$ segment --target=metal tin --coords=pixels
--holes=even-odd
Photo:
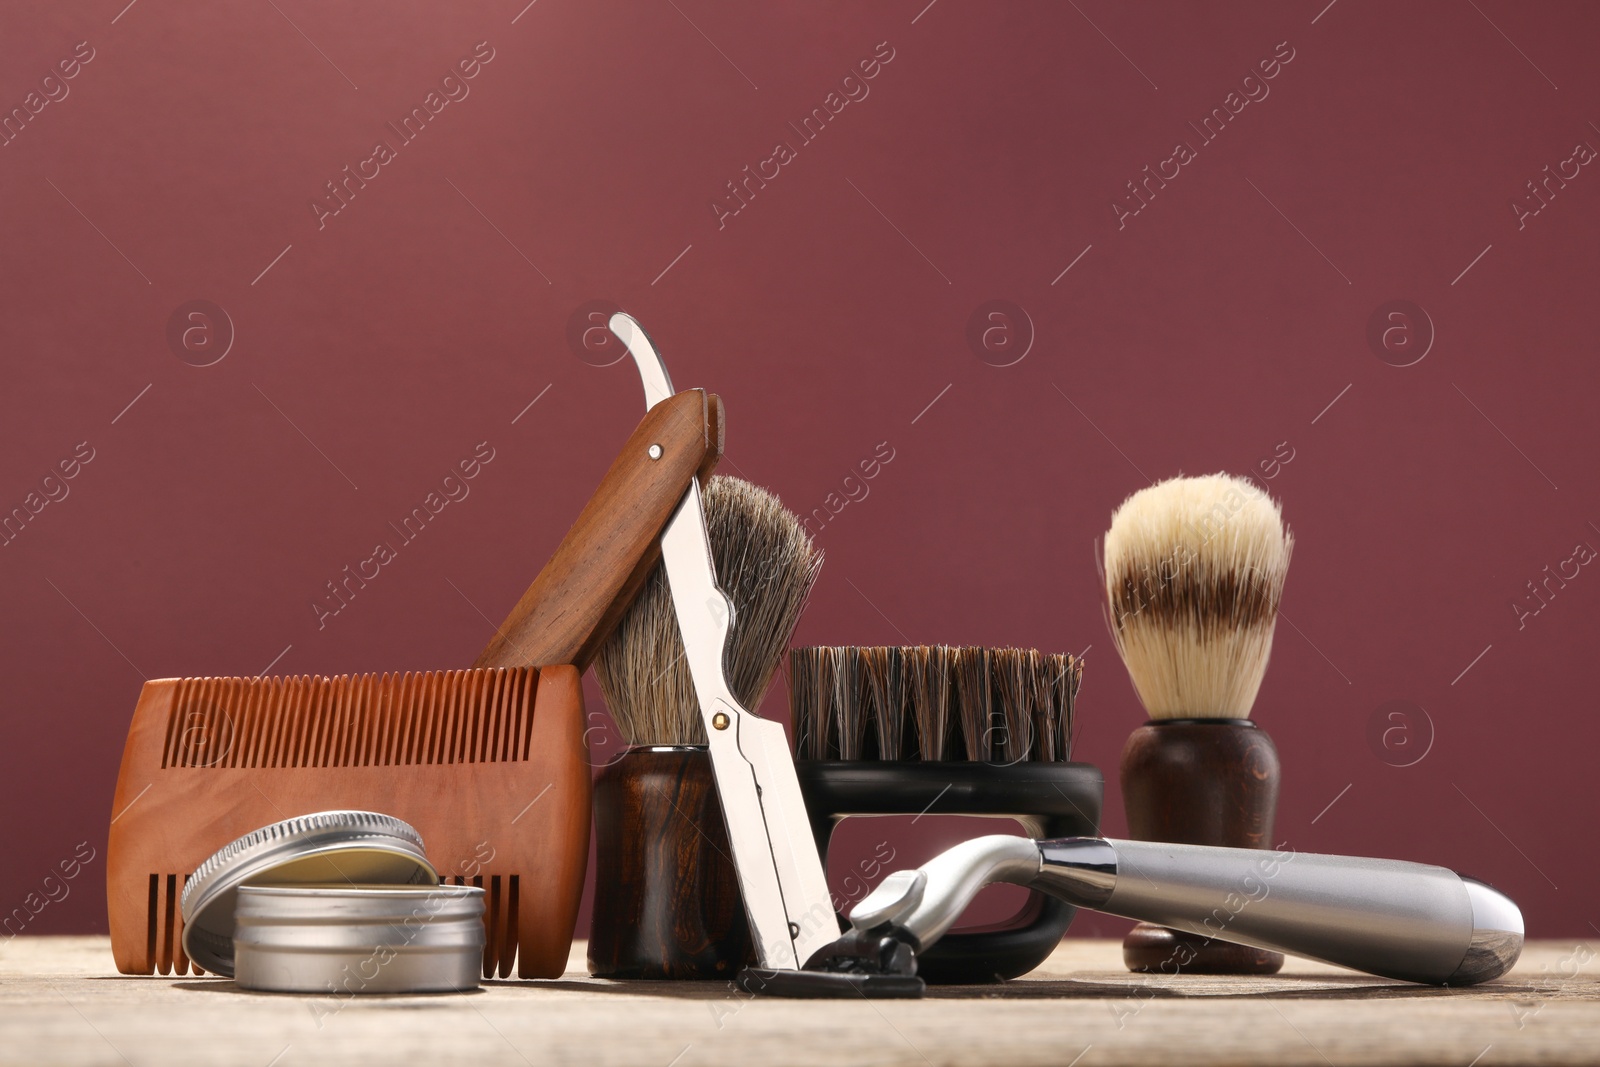
[[[342,998],[360,994],[445,992],[472,989],[479,985],[484,947],[484,889],[471,886],[343,886],[245,886],[238,890],[234,936],[236,980],[242,988],[279,992],[316,993]]]
[[[213,854],[187,880],[180,904],[184,921],[183,946],[188,957],[206,970],[224,976],[234,976],[235,899],[241,886],[307,884],[437,886],[438,874],[426,858],[421,837],[409,823],[381,813],[339,810],[304,815],[275,823],[238,838]]]

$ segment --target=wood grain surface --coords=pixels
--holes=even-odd
[[[936,989],[922,1001],[751,1001],[720,983],[619,983],[586,978],[583,942],[575,943],[565,977],[550,981],[492,981],[477,994],[332,1000],[244,993],[222,979],[117,976],[105,937],[19,937],[0,945],[0,1063],[38,1065],[216,1064],[258,1067],[361,1062],[392,1064],[626,1064],[650,1067],[840,1065],[1076,1064],[1080,1067],[1126,1064],[1435,1065],[1592,1064],[1600,1054],[1600,964],[1590,946],[1536,941],[1508,977],[1478,989],[1450,990],[1399,984],[1292,958],[1279,975],[1169,978],[1129,974],[1122,966],[1120,941],[1069,939],[1036,973],[998,987]]]

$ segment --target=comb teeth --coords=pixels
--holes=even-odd
[[[1070,759],[1075,700],[1082,680],[1082,662],[1068,654],[1043,654],[1034,649],[935,646],[801,647],[791,651],[790,694],[797,760],[959,761],[1015,763],[1024,761],[1061,762]]]
[[[486,979],[509,977],[517,960],[518,944],[518,910],[520,890],[519,875],[479,874],[469,877],[460,875],[441,877],[440,885],[474,886],[485,890],[485,909],[484,913],[485,935],[482,975]]]
[[[150,873],[148,879],[147,957],[151,963],[152,973],[181,975],[205,973],[200,967],[187,959],[182,946],[183,921],[179,904],[179,896],[188,876],[169,873]]]
[[[537,670],[529,668],[326,677],[185,678],[180,681],[172,702],[161,766],[252,768],[379,766],[528,761]]]

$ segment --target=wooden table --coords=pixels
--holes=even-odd
[[[479,994],[364,998],[339,1004],[307,998],[245,993],[219,978],[128,977],[116,974],[105,937],[23,938],[0,943],[0,1062],[11,1064],[217,1064],[282,1067],[315,1063],[632,1064],[648,1067],[805,1064],[1044,1064],[1095,1067],[1108,1064],[1438,1064],[1450,1067],[1600,1062],[1600,963],[1589,948],[1569,942],[1532,942],[1512,975],[1479,989],[1451,990],[1402,985],[1294,959],[1273,978],[1143,978],[1121,969],[1119,942],[1070,939],[1034,974],[999,987],[935,988],[921,1001],[752,1001],[716,983],[606,983],[585,977],[582,944],[576,945],[567,977],[545,982],[490,982]]]

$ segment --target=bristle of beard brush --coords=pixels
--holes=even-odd
[[[945,760],[950,731],[949,719],[951,650],[948,646],[915,646],[905,649],[904,665],[913,718],[916,729],[916,745],[919,758],[924,761]]]
[[[876,760],[881,758],[878,754],[877,724],[878,710],[876,695],[870,674],[873,657],[882,650],[877,647],[865,647],[851,646],[849,650],[852,662],[852,697],[854,704],[854,713],[859,721],[860,745],[856,760]]]
[[[796,758],[817,760],[825,758],[832,714],[831,708],[832,690],[830,649],[817,647],[791,649],[789,687]]]
[[[734,696],[748,709],[756,711],[772,679],[822,564],[822,556],[796,517],[771,493],[742,480],[718,475],[705,484],[703,500],[708,537],[718,584],[735,605],[725,658],[727,679]],[[706,738],[663,563],[658,562],[595,659],[595,673],[614,719],[629,745],[705,745]]]
[[[863,648],[863,692],[875,728],[876,756],[879,760],[896,761],[905,758],[905,722],[907,711],[907,699],[903,688],[902,667],[904,650],[895,646]]]
[[[1057,758],[1063,761],[1071,759],[1071,742],[1075,711],[1075,699],[1081,685],[1082,671],[1082,662],[1069,654],[1052,654],[1044,658],[1044,670],[1051,693],[1051,713],[1055,719]]]
[[[797,760],[1019,762],[1031,760],[1057,762],[1069,759],[1073,704],[1081,678],[1081,663],[1065,653],[1047,655],[1031,649],[933,646],[844,646],[793,649],[790,661],[790,689]]]
[[[993,757],[1007,765],[1040,758],[1034,728],[1038,652],[1015,648],[995,649],[991,655],[994,701],[994,719],[998,733]]]
[[[1036,758],[1045,762],[1054,762],[1065,758],[1060,747],[1060,709],[1057,702],[1052,672],[1056,669],[1054,656],[1034,653],[1027,666],[1028,685],[1031,691]]]
[[[994,752],[996,729],[993,717],[991,654],[987,648],[968,646],[954,650],[953,669],[957,708],[957,718],[966,759],[975,763],[991,760]]]
[[[817,722],[818,732],[816,740],[817,758],[830,760],[838,758],[838,715],[835,705],[837,694],[835,680],[838,648],[823,647],[818,650],[819,655],[817,676],[819,717]]]
[[[1037,648],[1011,649],[1016,665],[1016,680],[1013,684],[1018,691],[1018,699],[1005,707],[1006,726],[1006,762],[1013,763],[1023,760],[1044,760],[1043,741],[1033,723],[1038,717],[1038,686],[1033,685],[1040,672],[1040,655]]]
[[[859,695],[861,649],[851,646],[831,648],[833,704],[837,758],[843,760],[861,760],[866,722],[866,717]]]

